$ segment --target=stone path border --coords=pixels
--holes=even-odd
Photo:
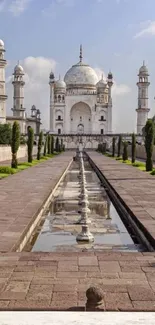
[[[19,173],[10,176],[1,180],[0,183],[0,252],[16,251],[21,240],[27,232],[31,224],[33,223],[41,208],[47,199],[62,175],[71,161],[73,156],[73,152],[66,152],[64,153],[37,165],[29,168]]]

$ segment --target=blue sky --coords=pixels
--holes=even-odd
[[[48,76],[51,69],[55,71],[56,76],[60,74],[63,76],[70,66],[78,61],[80,43],[83,43],[83,52],[84,60],[94,68],[101,75],[102,70],[106,75],[110,68],[114,75],[115,85],[113,91],[113,127],[114,131],[130,132],[134,131],[136,123],[137,91],[136,83],[138,70],[144,59],[149,68],[151,85],[149,91],[151,115],[155,114],[155,104],[154,100],[155,90],[155,49],[154,45],[155,37],[155,0],[0,0],[0,38],[4,40],[6,51],[6,57],[9,63],[6,70],[8,99],[7,104],[8,113],[11,114],[10,110],[12,103],[12,86],[10,82],[10,76],[18,59],[24,67],[26,73],[25,100],[25,107],[29,110],[33,103],[41,110],[44,125],[48,127],[49,111],[49,95]]]

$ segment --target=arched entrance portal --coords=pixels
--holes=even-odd
[[[71,133],[78,134],[76,133],[81,133],[90,134],[91,132],[91,110],[89,106],[86,103],[82,102],[77,102],[71,109],[70,115],[71,127]]]

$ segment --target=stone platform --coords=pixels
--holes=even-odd
[[[35,253],[23,252],[19,253],[13,252],[23,233],[40,208],[42,203],[47,197],[57,182],[71,160],[73,153],[67,152],[55,158],[0,181],[1,190],[0,201],[0,253],[0,310],[83,310],[86,302],[85,292],[90,285],[99,286],[104,291],[104,306],[103,310],[116,311],[155,311],[155,252],[151,253],[145,253],[137,252],[131,253],[106,251],[102,252],[89,252]],[[153,237],[154,231],[155,205],[154,201],[155,193],[154,177],[140,171],[133,167],[125,165],[112,159],[91,151],[90,156],[102,171],[113,186],[134,212],[150,231]]]

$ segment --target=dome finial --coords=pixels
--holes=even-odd
[[[145,60],[143,60],[143,66],[145,66]]]
[[[83,55],[82,54],[82,43],[80,46],[80,54],[79,59],[80,57],[80,62],[82,62]]]

